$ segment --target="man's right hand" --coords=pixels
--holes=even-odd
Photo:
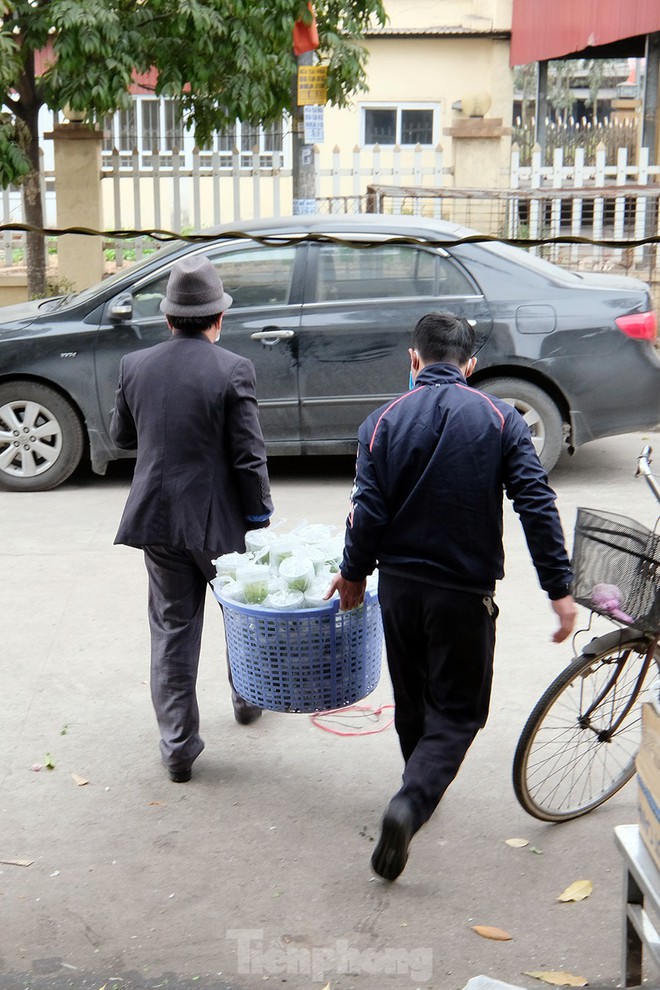
[[[554,611],[559,618],[560,625],[553,635],[552,639],[556,643],[561,643],[571,634],[577,617],[578,609],[575,601],[571,594],[556,600],[551,600],[551,605]]]
[[[336,590],[340,595],[340,611],[349,611],[361,605],[364,600],[366,585],[366,580],[358,582],[353,582],[346,579],[339,573],[333,578],[329,587],[323,597],[326,600],[330,599]]]

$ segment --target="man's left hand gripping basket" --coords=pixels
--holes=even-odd
[[[272,711],[297,713],[323,711],[348,706],[364,698],[374,690],[380,678],[382,643],[382,626],[377,594],[366,592],[363,606],[347,612],[338,611],[339,602],[336,598],[323,607],[284,611],[240,604],[215,593],[223,608],[229,660],[235,691],[249,703]]]

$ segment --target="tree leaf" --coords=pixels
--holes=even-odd
[[[557,900],[561,902],[581,901],[590,896],[593,890],[593,883],[589,880],[577,880],[568,887],[558,896]]]
[[[515,848],[521,848],[525,847],[529,845],[529,841],[525,839],[521,838],[511,838],[504,841],[509,846]]]
[[[523,974],[555,986],[583,987],[588,985],[588,981],[583,977],[574,975],[563,971],[530,971]]]
[[[479,935],[484,938],[492,940],[503,941],[511,940],[512,936],[507,932],[499,928],[491,926],[476,925],[471,928]]]

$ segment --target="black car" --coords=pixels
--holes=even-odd
[[[569,272],[502,243],[460,241],[475,232],[443,221],[408,217],[362,216],[303,216],[243,224],[244,237],[228,237],[231,227],[216,229],[210,241],[175,244],[75,295],[0,309],[0,488],[32,492],[54,488],[70,476],[87,450],[94,471],[103,474],[109,461],[130,455],[113,447],[107,432],[122,354],[160,342],[169,333],[159,307],[172,264],[184,253],[203,252],[216,264],[234,303],[223,321],[221,345],[250,358],[256,367],[261,421],[269,455],[354,453],[358,425],[372,409],[408,387],[408,349],[411,329],[424,313],[448,309],[473,323],[478,337],[478,365],[470,383],[512,402],[527,419],[544,466],[551,470],[565,443],[571,450],[595,438],[655,427],[660,420],[660,361],[654,348],[656,322],[648,285],[632,278]]]

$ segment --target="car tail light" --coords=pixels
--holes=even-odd
[[[628,336],[635,339],[651,340],[655,340],[657,336],[657,320],[655,312],[649,311],[650,312],[632,314],[616,318],[615,322],[619,330]]]

